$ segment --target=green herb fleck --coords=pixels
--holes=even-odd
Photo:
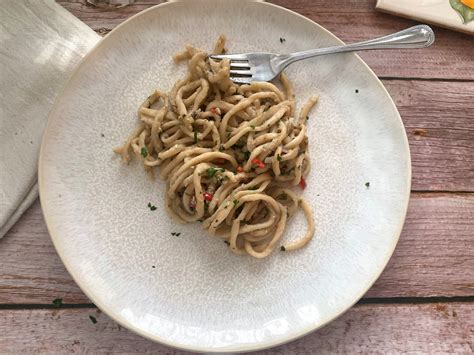
[[[238,205],[239,201],[240,200],[234,199],[233,201],[234,207]]]
[[[365,185],[368,189],[370,185],[370,182],[366,182]]]
[[[61,298],[57,298],[53,300],[52,303],[57,307],[61,307],[63,303],[62,304],[62,300]]]
[[[237,148],[239,149],[243,148],[244,145],[245,144],[240,141],[237,142],[232,146]]]
[[[253,129],[255,129],[256,126],[255,125],[251,125],[249,126]]]
[[[283,160],[282,159],[281,155],[277,154],[277,160],[279,161]]]
[[[259,189],[255,186],[248,188],[248,190],[252,190],[253,191]]]
[[[246,151],[243,153],[244,155],[245,160],[248,160],[250,157],[251,153],[248,151]]]
[[[145,159],[148,155],[148,151],[146,147],[142,147],[141,150],[141,154]]]
[[[210,168],[208,168],[207,171],[208,177],[212,177],[211,178],[215,176],[215,175],[218,170],[212,167]]]
[[[89,314],[89,318],[93,324],[96,324],[97,322],[97,320],[94,316],[90,315]]]
[[[196,131],[194,131],[194,139],[193,140],[195,144],[198,142],[198,132]]]
[[[280,248],[281,251],[286,251],[286,248],[282,245]]]
[[[158,208],[156,206],[151,204],[151,202],[149,202],[147,206],[149,207],[151,211],[154,211]]]

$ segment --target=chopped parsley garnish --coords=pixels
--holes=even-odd
[[[96,324],[97,322],[97,320],[94,316],[90,315],[89,314],[89,318],[93,324]]]
[[[280,248],[281,251],[286,251],[286,248],[282,245]]]
[[[142,147],[141,150],[141,154],[145,159],[148,155],[148,151],[146,147]]]
[[[52,303],[57,307],[61,307],[63,303],[62,304],[62,300],[61,298],[57,298],[53,300]]]
[[[255,125],[251,125],[249,126],[253,129],[255,129],[256,126]]]
[[[244,155],[245,160],[248,160],[250,157],[251,153],[248,151],[246,151],[243,153]]]
[[[365,185],[368,189],[370,185],[370,182],[366,182]]]
[[[282,159],[281,155],[277,154],[277,160],[279,161],[283,160]]]
[[[239,202],[239,200],[235,199],[233,200],[234,208]]]
[[[149,202],[147,206],[149,207],[151,211],[154,211],[158,208],[156,206],[151,204],[151,202]]]
[[[208,168],[207,171],[208,177],[212,177],[210,178],[214,177],[218,170],[218,169],[211,167],[212,168]]]
[[[198,142],[198,132],[196,131],[194,131],[194,139],[193,140],[195,144]]]
[[[232,146],[237,148],[239,149],[243,148],[244,145],[245,144],[240,141],[237,142]]]
[[[280,43],[283,43],[287,40],[284,38],[280,37],[279,41],[280,39]]]

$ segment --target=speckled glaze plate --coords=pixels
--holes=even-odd
[[[410,160],[406,134],[398,113],[389,95],[371,70],[355,54],[339,54],[300,62],[290,67],[288,73],[294,84],[299,104],[315,93],[320,94],[320,102],[311,118],[309,132],[312,166],[304,194],[314,209],[317,229],[314,239],[305,249],[294,252],[277,252],[262,261],[232,254],[221,240],[211,238],[196,224],[179,226],[166,216],[163,200],[165,184],[150,179],[139,164],[123,166],[112,152],[112,147],[121,144],[135,125],[137,105],[156,88],[166,90],[185,73],[185,67],[174,65],[170,56],[189,42],[203,48],[211,48],[219,33],[226,33],[232,52],[261,51],[286,52],[339,44],[340,40],[319,25],[291,11],[263,2],[227,1],[194,1],[165,3],[138,14],[115,29],[85,57],[56,102],[50,115],[40,157],[40,194],[45,217],[54,245],[73,278],[94,303],[117,322],[141,335],[173,347],[205,352],[242,351],[271,347],[302,336],[326,324],[351,307],[370,287],[385,267],[396,245],[405,218],[410,188]],[[306,225],[301,213],[290,222],[285,238],[296,238]],[[150,212],[148,202],[154,203],[159,209]]]

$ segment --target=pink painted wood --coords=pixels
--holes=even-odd
[[[438,353],[470,354],[474,350],[472,341],[473,335],[474,308],[470,304],[462,303],[404,305],[391,304],[383,305],[364,305],[356,306],[331,324],[303,338],[273,349],[260,352],[260,354],[372,353],[415,353],[419,354]],[[19,348],[28,353],[125,353],[184,354],[184,352],[174,350],[140,337],[123,328],[96,309],[86,309],[48,310],[43,309],[31,310],[9,310],[0,312],[0,348],[3,353],[18,353]],[[93,324],[88,316],[93,316],[98,323]]]
[[[385,271],[366,296],[364,304],[356,306],[330,325],[299,340],[264,353],[353,353],[364,352],[473,353],[474,332],[474,138],[474,38],[447,30],[436,28],[437,42],[432,48],[420,51],[374,51],[360,54],[383,80],[399,109],[409,137],[413,164],[413,191],[405,227],[395,253]],[[39,203],[35,204],[0,242],[0,353],[39,352],[59,353],[72,352],[107,352],[176,354],[180,352],[151,342],[129,332],[112,321],[93,307],[65,270],[50,241],[42,216]],[[375,12],[373,0],[350,1],[336,0],[271,0],[275,3],[298,12],[316,21],[347,42],[383,35],[412,25],[413,21]],[[111,11],[85,5],[85,0],[58,0],[61,4],[103,36],[128,17],[161,1],[157,0],[137,0],[134,5]],[[62,298],[66,305],[60,309],[46,309],[54,298]],[[88,315],[97,317],[97,324],[92,324]],[[431,303],[440,300],[445,303]]]

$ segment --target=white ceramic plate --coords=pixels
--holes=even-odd
[[[410,159],[406,135],[398,113],[387,92],[369,68],[354,54],[335,55],[296,63],[288,71],[300,103],[314,93],[320,94],[320,103],[310,120],[309,134],[313,168],[307,180],[308,186],[304,193],[314,207],[317,230],[314,240],[304,249],[296,252],[275,252],[271,257],[261,260],[234,255],[221,240],[211,238],[196,225],[178,225],[169,219],[163,208],[164,183],[150,180],[137,163],[124,167],[112,152],[112,147],[121,144],[135,125],[137,105],[156,87],[167,91],[186,69],[171,62],[171,55],[188,43],[210,49],[219,33],[226,33],[232,52],[259,51],[288,52],[342,43],[335,36],[313,22],[288,10],[262,2],[216,1],[167,3],[144,11],[118,27],[86,56],[57,101],[49,119],[40,157],[40,194],[47,225],[58,252],[75,281],[95,304],[119,323],[146,337],[171,346],[198,351],[242,351],[274,346],[301,336],[327,323],[345,311],[365,293],[382,271],[395,247],[404,221],[410,191]],[[286,233],[287,238],[297,237],[305,226],[301,214],[291,222]],[[159,208],[152,212],[147,207],[149,200]],[[170,232],[182,232],[178,238]]]

